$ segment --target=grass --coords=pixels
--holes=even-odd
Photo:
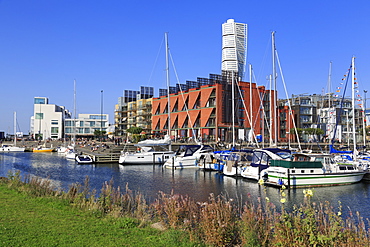
[[[70,206],[69,201],[56,198],[34,197],[26,195],[8,187],[7,184],[0,184],[0,246],[195,246],[189,242],[186,233],[172,230],[163,232],[149,227],[138,227],[139,221],[131,218],[117,218],[107,217],[99,218],[92,214]]]
[[[306,200],[289,212],[283,208],[287,196],[283,188],[279,191],[282,210],[278,211],[268,198],[259,198],[259,203],[253,204],[250,196],[242,206],[238,206],[233,200],[211,194],[207,202],[196,202],[187,196],[159,193],[157,200],[149,205],[140,193],[134,193],[127,188],[113,188],[113,181],[104,183],[99,194],[89,188],[89,178],[85,179],[84,184],[72,184],[67,192],[53,190],[48,180],[27,177],[21,181],[19,172],[8,174],[8,178],[0,179],[0,245],[9,246],[285,246],[370,246],[370,233],[363,219],[356,212],[345,220],[341,216],[341,206],[335,210],[328,202],[312,203],[311,198],[315,194],[310,190],[304,190]],[[151,228],[152,223],[159,223],[163,229],[159,230]]]

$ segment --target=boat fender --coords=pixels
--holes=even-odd
[[[280,177],[278,180],[278,185],[283,185],[283,181]]]

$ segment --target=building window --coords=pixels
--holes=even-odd
[[[54,125],[58,125],[58,120],[51,120],[51,124]]]
[[[80,127],[83,127],[84,125],[84,121],[80,121]]]
[[[103,119],[104,121],[106,119],[106,115],[91,115],[90,114],[89,119],[99,120]]]
[[[85,132],[86,134],[90,133],[90,128],[85,128]]]
[[[59,128],[57,127],[51,127],[51,134],[58,134],[58,132]]]
[[[34,104],[45,104],[46,102],[45,103],[45,98],[34,98]]]
[[[43,113],[36,113],[35,115],[35,119],[43,119]]]
[[[91,121],[90,123],[90,127],[95,127],[95,121]]]

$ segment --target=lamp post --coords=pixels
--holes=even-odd
[[[101,139],[100,141],[102,142],[103,138],[103,90],[101,90],[101,130],[100,134],[101,134],[100,140]]]

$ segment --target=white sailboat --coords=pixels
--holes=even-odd
[[[17,143],[16,128],[16,121],[17,123],[16,116],[16,112],[14,112],[14,144],[2,144],[2,146],[0,148],[0,152],[24,152],[25,150],[25,148],[23,147],[17,147]]]
[[[119,164],[123,165],[128,164],[162,164],[175,155],[175,152],[171,150],[171,145],[170,132],[171,134],[170,125],[170,101],[169,96],[170,98],[169,89],[169,69],[168,38],[167,33],[165,33],[166,47],[166,76],[168,92],[168,133],[163,140],[146,140],[142,141],[135,145],[138,147],[138,152],[135,153],[125,152],[122,151],[119,159]],[[163,150],[166,147],[168,147],[168,150]],[[162,150],[158,150],[161,146]]]
[[[75,149],[76,129],[76,82],[74,79],[74,111],[73,132],[73,136],[72,140],[71,145],[69,145],[65,153],[66,160],[67,159],[72,160],[76,160],[77,153]]]

